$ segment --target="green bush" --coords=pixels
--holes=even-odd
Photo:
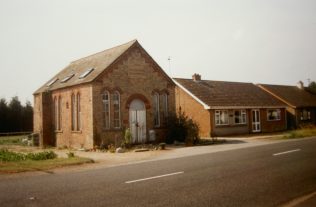
[[[168,118],[167,133],[167,137],[166,142],[168,143],[172,143],[175,141],[184,142],[189,145],[193,144],[197,144],[199,139],[199,128],[198,124],[184,114],[184,112],[180,112],[177,114],[170,114]]]
[[[68,158],[72,158],[76,156],[75,155],[74,152],[68,152],[67,154]]]
[[[9,162],[10,161],[21,161],[26,159],[26,158],[25,154],[8,151],[7,149],[0,149],[0,161],[5,161]]]
[[[45,151],[41,152],[35,153],[30,153],[26,154],[26,159],[35,160],[42,160],[53,159],[57,157],[57,154],[55,152],[51,151]]]
[[[13,152],[6,149],[0,149],[0,161],[16,161],[31,160],[42,160],[53,159],[57,157],[57,155],[55,152],[51,151],[47,151],[35,153],[29,153],[25,154],[21,153]]]

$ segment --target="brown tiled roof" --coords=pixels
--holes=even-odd
[[[285,104],[278,100],[268,93],[264,91],[255,85],[251,83],[232,82],[218,81],[203,80],[199,81],[194,81],[191,79],[186,79],[174,78],[176,84],[181,86],[198,99],[211,108],[222,108],[233,107],[239,108],[268,107],[285,107]]]
[[[278,85],[258,84],[258,86],[269,92],[273,95],[281,100],[285,103],[293,107],[316,107],[316,95],[314,95],[310,93],[303,89],[300,89],[296,86]]]
[[[92,55],[82,58],[72,62],[55,76],[46,83],[33,94],[36,94],[48,90],[53,90],[79,84],[91,82],[107,68],[113,63],[124,53],[135,44],[138,43],[136,39],[127,43],[114,47]],[[93,68],[92,72],[84,78],[79,78],[81,75],[91,68]],[[68,76],[72,76],[70,75],[74,74],[69,80],[63,83],[62,80]],[[48,84],[57,79],[51,86],[47,86]]]

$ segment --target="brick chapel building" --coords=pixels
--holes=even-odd
[[[64,146],[78,148],[91,148],[96,145],[113,143],[118,139],[122,139],[126,127],[131,129],[133,143],[141,143],[149,141],[149,133],[152,128],[155,132],[155,140],[161,140],[164,136],[167,118],[169,111],[175,111],[175,85],[172,80],[143,48],[136,40],[135,40],[127,43],[72,62],[34,93],[34,132],[40,134],[40,146]]]

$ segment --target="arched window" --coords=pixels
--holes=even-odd
[[[120,95],[118,91],[115,91],[113,95],[113,105],[114,117],[113,121],[114,119],[114,128],[119,128],[121,127],[120,110]]]
[[[162,119],[165,124],[167,123],[168,113],[168,95],[169,94],[165,93],[161,95],[162,113],[161,113],[163,117]]]
[[[57,130],[61,130],[62,126],[61,122],[62,124],[62,99],[60,96],[58,99],[58,121]]]
[[[54,99],[54,129],[57,130],[58,130],[58,100],[56,96]]]
[[[109,93],[110,92],[106,91],[102,94],[103,108],[103,125],[105,129],[109,129],[110,127],[110,98]]]
[[[159,94],[155,92],[153,96],[153,102],[154,118],[154,125],[155,127],[159,127],[160,125],[160,119],[159,104]]]
[[[71,124],[72,122],[71,127],[72,131],[75,131],[76,129],[76,99],[75,94],[72,94],[71,99],[71,116],[72,120]]]
[[[76,109],[77,118],[76,123],[77,127],[77,131],[80,131],[81,129],[81,112],[80,97],[80,93],[77,93],[77,97],[76,98],[77,101],[76,106],[77,104]]]

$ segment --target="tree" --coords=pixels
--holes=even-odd
[[[315,81],[311,81],[313,82],[310,82],[307,88],[308,91],[314,94],[316,94],[316,82]]]
[[[30,102],[28,100],[25,105],[22,109],[22,115],[21,113],[22,119],[22,127],[21,125],[22,131],[32,131],[33,129],[33,107],[32,107]]]
[[[3,98],[1,99],[0,100],[0,132],[6,132],[8,128],[8,122],[7,124],[8,118],[8,108],[6,100]]]
[[[9,104],[7,102],[4,98],[0,99],[0,132],[11,132],[32,131],[33,127],[33,108],[30,102],[28,100],[25,105],[26,106],[22,106],[17,96],[16,96],[11,99],[11,100]]]
[[[9,115],[8,119],[9,127],[9,131],[13,132],[22,131],[22,107],[21,103],[18,98],[17,96],[16,96],[12,98],[9,104]]]

